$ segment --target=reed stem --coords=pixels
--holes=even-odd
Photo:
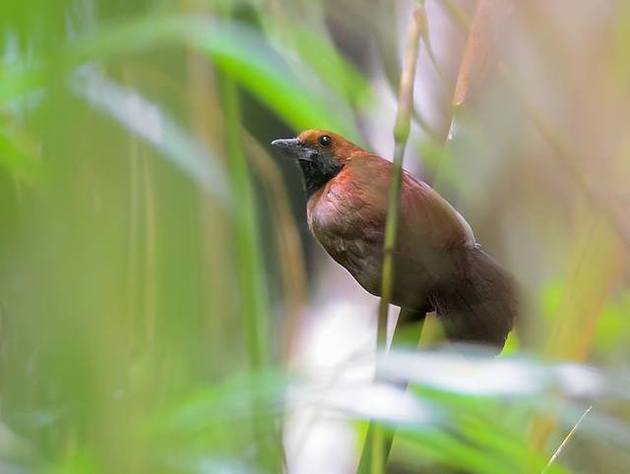
[[[377,331],[377,352],[384,351],[386,347],[387,315],[392,296],[394,284],[394,262],[393,255],[397,240],[404,154],[409,134],[411,120],[413,109],[413,93],[420,40],[426,28],[426,16],[424,7],[420,5],[414,9],[413,17],[408,29],[406,47],[399,91],[398,108],[394,130],[395,149],[394,154],[392,175],[388,198],[388,210],[385,228],[383,269],[382,274],[381,297],[379,305]],[[373,435],[371,441],[367,440],[362,458],[369,456],[371,460],[369,473],[374,474],[380,474],[384,472],[385,467],[389,453],[387,446],[386,437],[382,427],[375,424],[371,424]],[[377,372],[376,379],[380,378]]]

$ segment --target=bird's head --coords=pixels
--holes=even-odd
[[[351,158],[353,151],[358,150],[358,147],[339,135],[329,131],[313,129],[301,132],[296,138],[274,140],[271,144],[284,154],[297,160],[304,176],[307,193],[309,197],[338,174]]]

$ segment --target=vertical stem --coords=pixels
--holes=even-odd
[[[155,207],[156,201],[148,159],[145,155],[141,155],[143,163],[144,190],[146,238],[145,242],[146,248],[146,273],[145,300],[146,322],[145,334],[148,347],[153,348],[155,342],[157,310],[157,252],[156,211]]]
[[[401,309],[399,315],[398,321],[395,327],[391,345],[392,349],[407,347],[414,343],[418,344],[421,338],[424,324],[425,313],[421,314]],[[375,423],[370,423],[368,429],[365,440],[365,447],[362,453],[357,472],[363,474],[370,472],[373,465],[379,464],[372,462],[372,450],[375,432],[379,429]],[[382,450],[384,459],[388,459],[393,442],[395,432],[388,432],[381,435]],[[408,383],[400,384],[400,388],[404,390]],[[407,323],[417,321],[417,323],[409,324]]]
[[[137,345],[138,342],[136,333],[138,324],[139,312],[137,299],[138,277],[138,254],[140,253],[138,243],[140,230],[140,204],[139,153],[139,147],[137,138],[131,135],[129,154],[130,159],[129,182],[130,200],[129,204],[130,214],[130,220],[128,240],[127,292],[128,296],[127,301],[128,320],[131,325],[131,340],[133,345]]]
[[[423,7],[417,7],[414,12],[414,18],[409,28],[407,46],[405,56],[403,73],[401,77],[397,116],[394,131],[395,147],[392,176],[388,198],[388,211],[385,230],[383,271],[379,309],[377,343],[380,349],[384,347],[386,338],[387,312],[393,291],[394,273],[393,254],[397,240],[401,188],[404,153],[409,135],[411,114],[413,109],[413,92],[419,45],[419,40],[425,24],[425,16]]]
[[[237,249],[237,264],[242,297],[241,302],[247,350],[250,367],[253,371],[259,370],[266,361],[268,350],[262,345],[268,340],[265,321],[267,304],[262,278],[263,273],[262,268],[253,189],[246,158],[241,145],[238,93],[234,84],[228,78],[223,78],[223,91],[226,125],[226,149],[229,159],[230,175],[234,200],[235,238]]]
[[[384,246],[384,256],[382,276],[381,295],[379,306],[377,334],[377,351],[385,350],[386,340],[387,320],[388,308],[392,297],[394,281],[394,267],[393,254],[397,241],[400,200],[404,152],[409,134],[411,117],[413,109],[413,93],[419,46],[419,42],[426,25],[426,19],[424,7],[418,6],[414,11],[412,20],[409,26],[407,37],[407,42],[400,84],[397,115],[394,130],[395,147],[392,176],[388,198],[388,211],[385,229]],[[374,426],[372,442],[372,459],[370,473],[376,474],[383,473],[388,455],[385,444],[385,436],[381,427]]]
[[[281,350],[283,361],[288,362],[291,351],[291,347],[299,322],[300,315],[306,294],[306,274],[298,230],[289,205],[290,201],[283,177],[278,166],[256,139],[243,130],[245,141],[245,147],[251,162],[256,170],[272,210],[273,228],[277,230],[276,236],[279,265],[281,270],[284,298],[286,302],[286,312]]]
[[[261,371],[269,362],[271,351],[267,344],[269,337],[267,321],[268,309],[263,277],[262,260],[260,250],[254,191],[246,157],[242,145],[239,98],[235,84],[228,77],[222,77],[222,87],[225,115],[226,150],[229,161],[231,188],[233,192],[235,236],[237,255],[237,268],[241,293],[241,307],[250,369],[253,374]],[[253,432],[258,450],[257,457],[264,472],[276,473],[282,471],[281,437],[272,420],[265,424],[263,409],[255,398],[256,382],[253,378],[251,382],[253,421]]]

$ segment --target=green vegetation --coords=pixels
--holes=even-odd
[[[581,2],[519,2],[507,12],[488,13],[492,1],[431,0],[426,2],[230,0],[203,1],[3,0],[0,13],[0,472],[101,473],[303,473],[307,448],[332,435],[316,425],[318,419],[335,419],[356,441],[340,445],[358,465],[369,420],[379,422],[379,433],[396,433],[385,472],[454,473],[622,473],[630,471],[630,299],[628,263],[630,244],[630,145],[629,134],[630,9],[624,0]],[[269,141],[311,127],[330,129],[391,158],[394,153],[393,132],[404,45],[413,5],[426,5],[428,33],[420,39],[415,102],[404,165],[439,189],[470,221],[479,240],[516,276],[523,289],[523,319],[499,359],[428,350],[439,332],[431,317],[424,326],[421,346],[396,349],[381,360],[376,382],[369,354],[376,343],[377,300],[354,306],[361,292],[345,282],[307,234],[299,176],[291,164],[271,154]],[[374,335],[360,353],[318,372],[325,384],[302,366],[311,340],[303,336],[332,314],[325,302],[342,302],[349,320],[358,311]],[[342,345],[355,346],[360,330],[322,332],[326,351]],[[318,414],[299,430],[286,428],[307,408]],[[367,374],[360,382],[345,375],[355,369]],[[332,473],[353,471],[344,464]]]

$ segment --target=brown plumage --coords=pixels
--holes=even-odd
[[[397,245],[394,257],[395,276],[392,303],[420,315],[435,310],[444,327],[447,337],[452,341],[479,343],[502,347],[516,315],[515,294],[510,276],[481,250],[468,223],[451,205],[429,186],[404,171],[401,191],[400,214]],[[309,228],[330,256],[349,271],[362,287],[374,295],[380,296],[385,221],[387,214],[388,189],[392,172],[392,163],[360,148],[337,134],[321,130],[307,130],[294,139],[275,140],[272,144],[298,160],[303,174],[308,197],[307,212]]]

